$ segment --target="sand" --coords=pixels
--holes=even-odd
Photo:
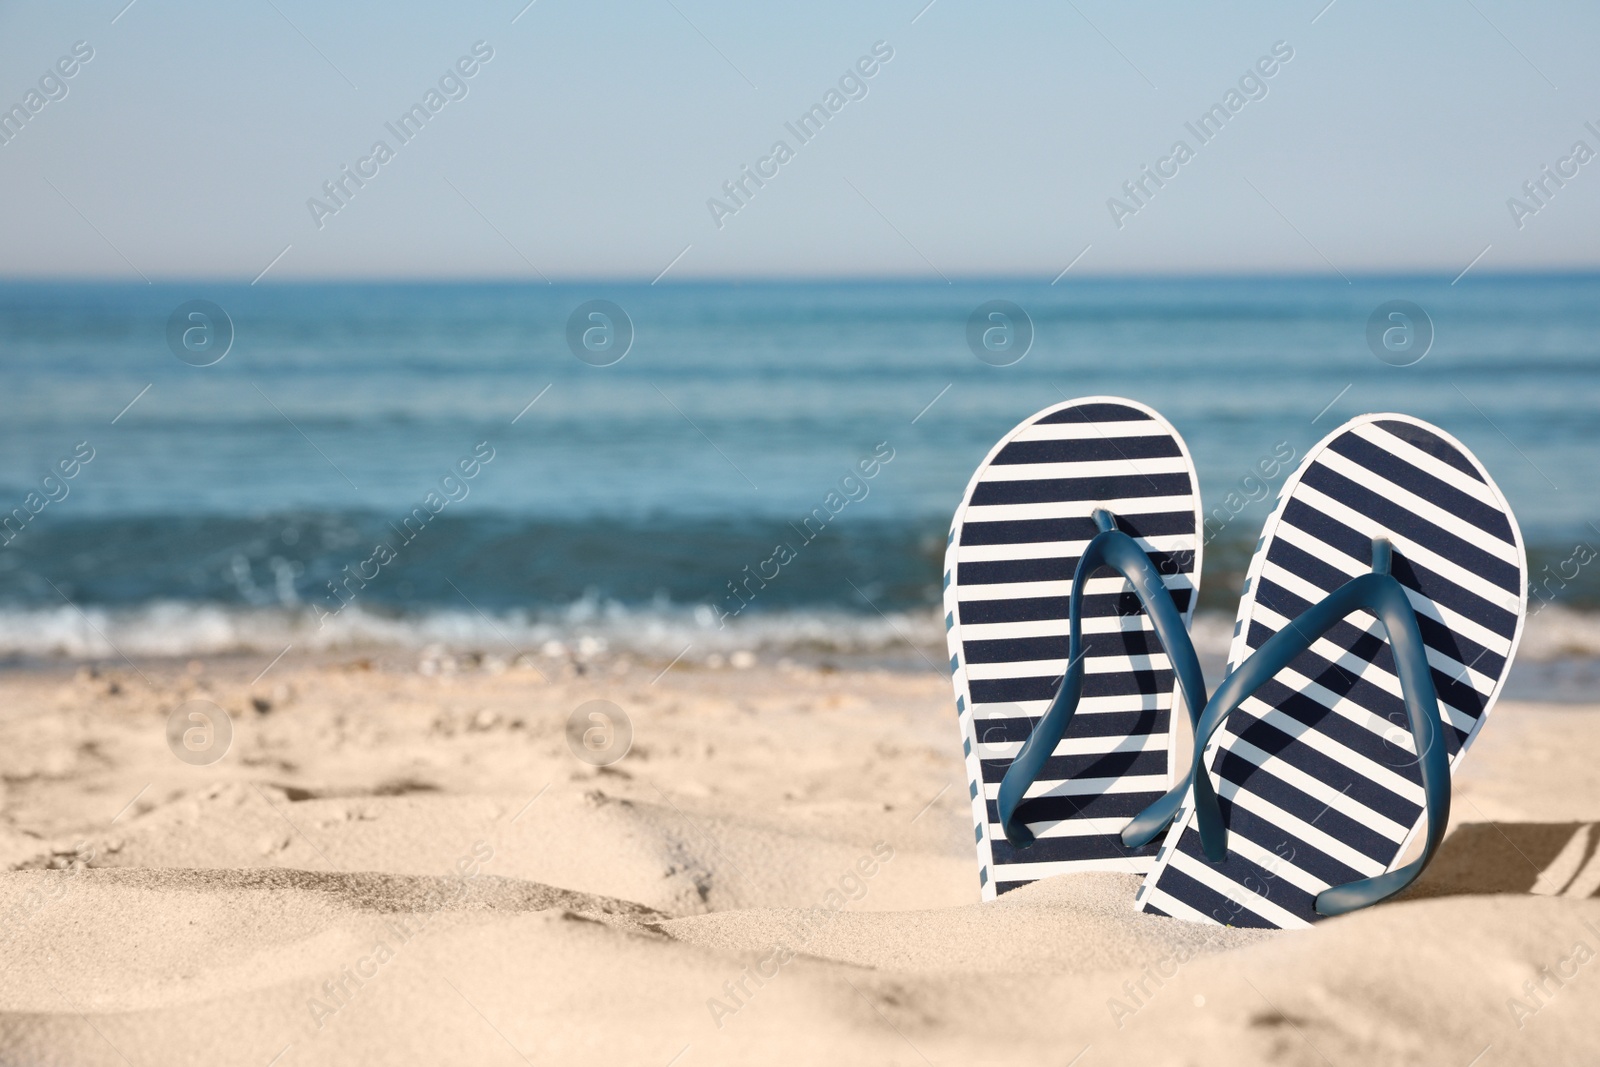
[[[1132,912],[1132,875],[1055,878],[980,905],[955,720],[942,675],[764,665],[742,670],[667,664],[429,661],[429,675],[398,654],[377,658],[284,659],[257,682],[258,659],[14,670],[0,676],[0,746],[5,815],[0,830],[0,1063],[79,1064],[702,1064],[1423,1064],[1592,1063],[1600,1054],[1592,1019],[1600,1005],[1599,708],[1503,703],[1458,777],[1452,833],[1434,867],[1406,899],[1290,934],[1200,927]],[[624,707],[635,735],[630,753],[608,768],[582,764],[567,747],[568,713],[597,697]],[[194,698],[226,708],[235,733],[227,756],[207,766],[180,762],[167,747],[167,713]]]

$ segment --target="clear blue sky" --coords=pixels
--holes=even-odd
[[[1053,277],[1077,257],[1074,273],[1424,271],[1454,275],[1488,247],[1476,270],[1587,269],[1600,265],[1600,158],[1583,166],[1517,226],[1506,201],[1565,158],[1580,139],[1600,153],[1600,73],[1600,11],[1591,5],[1457,0],[1400,5],[1354,0],[1219,5],[934,1],[760,5],[691,0],[336,5],[299,0],[248,0],[235,4],[110,0],[92,4],[0,5],[0,109],[23,105],[43,77],[51,95],[0,150],[0,276],[253,278],[277,258],[266,280],[324,277],[587,277],[674,278],[837,275]],[[807,144],[786,129],[881,40],[894,52]],[[481,40],[493,51],[415,137],[404,145],[387,129]],[[1293,49],[1206,144],[1187,129],[1279,43]],[[377,172],[319,227],[307,202],[345,166]],[[719,227],[707,203],[747,165],[777,172]],[[1121,191],[1183,139],[1194,155],[1140,206]],[[81,40],[94,55],[60,83],[47,77]],[[794,157],[761,164],[781,138]],[[362,164],[382,139],[394,158]],[[1110,197],[1138,210],[1112,221]]]

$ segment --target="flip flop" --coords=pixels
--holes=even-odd
[[[1230,654],[1229,671],[1200,720],[1189,795],[1137,897],[1139,910],[1200,922],[1245,927],[1296,928],[1391,897],[1422,873],[1448,822],[1450,775],[1482,727],[1505,682],[1525,620],[1527,568],[1521,533],[1501,492],[1475,457],[1444,431],[1405,415],[1376,414],[1357,417],[1319,442],[1285,484],[1249,567]],[[1400,867],[1411,840],[1427,827],[1421,858]]]
[[[1153,861],[1154,845],[1130,850],[1118,836],[1129,818],[1162,799],[1174,783],[1174,654],[1194,696],[1191,717],[1204,705],[1203,679],[1187,636],[1200,572],[1202,537],[1198,482],[1187,447],[1174,428],[1148,406],[1117,397],[1089,397],[1054,405],[1024,421],[999,441],[976,470],[952,522],[943,570],[947,636],[984,899],[1050,875],[1079,871],[1147,872]],[[1003,785],[1015,761],[1027,763]],[[1174,814],[1183,793],[1169,799]],[[1018,760],[1027,742],[1030,760]]]

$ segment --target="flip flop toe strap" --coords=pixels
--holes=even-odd
[[[1115,528],[1115,518],[1105,509],[1095,509],[1094,517],[1100,532],[1087,544],[1075,570],[1069,604],[1069,663],[1053,701],[1006,772],[998,793],[998,809],[1005,837],[1015,847],[1027,847],[1035,841],[1032,832],[1015,817],[1028,789],[1037,781],[1077,711],[1084,687],[1083,661],[1090,648],[1084,645],[1081,622],[1082,600],[1087,580],[1099,567],[1111,567],[1130,582],[1176,672],[1192,725],[1207,702],[1203,673],[1184,622],[1155,564],[1132,537]],[[1170,801],[1167,820],[1171,820],[1183,798],[1183,786],[1148,808],[1147,813]]]

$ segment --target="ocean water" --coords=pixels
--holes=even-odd
[[[369,643],[623,647],[670,656],[681,649],[883,648],[938,642],[938,567],[949,519],[973,468],[998,436],[1039,407],[1073,396],[1116,393],[1154,404],[1176,424],[1195,453],[1214,538],[1207,548],[1202,609],[1231,614],[1245,561],[1279,482],[1255,476],[1256,462],[1286,447],[1299,454],[1355,413],[1403,410],[1437,423],[1476,450],[1517,510],[1543,591],[1537,659],[1594,655],[1600,568],[1581,547],[1600,543],[1600,276],[1501,277],[1088,280],[1068,277],[1054,285],[1026,281],[667,284],[0,285],[0,516],[0,656],[139,655]],[[999,352],[970,342],[974,310],[996,299],[1016,305]],[[1369,318],[1395,299],[1417,306],[1390,343],[1369,343]],[[769,559],[782,567],[747,603],[731,589]],[[226,323],[187,318],[191,300],[222,308]],[[598,299],[622,311],[591,320],[583,306]]]

